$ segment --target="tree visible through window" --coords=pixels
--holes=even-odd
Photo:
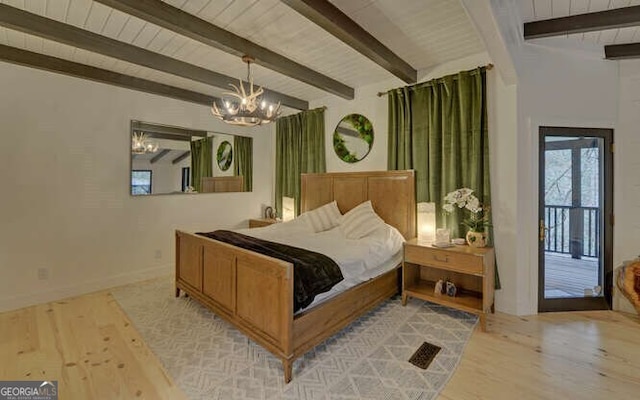
[[[131,194],[136,195],[151,194],[152,190],[152,170],[132,170],[131,181]]]

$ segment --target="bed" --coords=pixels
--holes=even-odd
[[[371,309],[398,292],[398,266],[383,274],[353,287],[318,304],[294,315],[293,264],[192,233],[176,230],[176,268],[175,281],[176,297],[184,292],[226,320],[282,361],[285,382],[291,381],[293,361]],[[415,176],[413,171],[377,171],[373,172],[303,174],[301,178],[301,212],[312,210],[335,200],[341,212],[345,213],[366,200],[370,200],[376,213],[388,224],[394,227],[407,239],[414,237],[416,232]]]

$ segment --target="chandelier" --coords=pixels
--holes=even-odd
[[[274,121],[280,114],[280,102],[275,105],[267,103],[262,97],[264,91],[262,87],[254,88],[250,65],[255,59],[245,55],[241,59],[247,63],[247,79],[249,86],[248,94],[241,79],[239,79],[239,87],[233,84],[229,84],[236,92],[225,92],[223,95],[222,104],[218,105],[214,102],[211,110],[213,115],[217,118],[229,124],[244,126],[256,126]]]
[[[159,144],[156,142],[150,141],[147,135],[143,132],[134,132],[132,135],[132,146],[131,150],[132,154],[136,154],[155,153],[159,148]]]

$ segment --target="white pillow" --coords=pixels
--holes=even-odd
[[[291,220],[269,225],[269,227],[277,228],[282,231],[287,233],[290,232],[299,232],[301,231],[314,232],[311,227],[311,225],[308,220],[306,214],[301,215]]]
[[[302,214],[307,220],[309,224],[315,232],[325,231],[338,225],[339,218],[343,215],[339,211],[336,200],[320,207]]]
[[[339,221],[340,228],[347,238],[352,239],[359,239],[372,233],[377,229],[386,223],[374,212],[371,201],[366,201],[357,206],[342,216]]]

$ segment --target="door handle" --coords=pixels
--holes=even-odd
[[[539,225],[540,223],[539,234],[539,239],[542,243],[545,239],[546,235],[546,228],[544,222],[545,221],[541,219]]]

